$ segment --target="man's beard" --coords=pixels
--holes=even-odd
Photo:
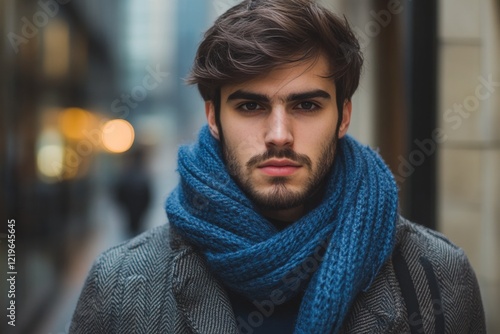
[[[259,208],[265,210],[283,210],[297,207],[307,202],[321,186],[322,182],[325,178],[330,170],[334,160],[338,135],[338,131],[334,137],[322,146],[321,153],[315,167],[307,155],[297,153],[288,147],[281,148],[271,147],[264,153],[253,157],[243,166],[238,162],[234,151],[228,148],[223,139],[221,141],[224,158],[228,171],[238,185],[251,201]],[[250,172],[258,165],[272,158],[286,158],[300,164],[309,171],[309,176],[301,191],[291,191],[287,186],[288,176],[270,177],[273,187],[271,191],[263,192],[257,190],[250,177]]]

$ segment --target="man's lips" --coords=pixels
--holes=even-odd
[[[269,160],[259,165],[257,168],[265,174],[271,176],[287,176],[292,174],[298,170],[302,166],[297,163],[286,159],[282,160],[272,159],[274,160]]]

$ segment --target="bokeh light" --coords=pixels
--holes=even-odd
[[[42,180],[48,182],[53,182],[60,179],[64,171],[63,165],[64,155],[64,144],[61,136],[56,130],[45,130],[40,136],[38,140],[38,147],[36,159],[37,161],[37,168]]]
[[[62,175],[63,169],[62,160],[63,162],[63,147],[56,145],[50,145],[42,147],[38,152],[37,159],[38,168],[41,173],[45,176],[51,178],[56,178]]]
[[[59,118],[59,122],[61,130],[66,137],[70,139],[76,140],[84,138],[84,132],[83,130],[89,127],[91,122],[91,117],[90,113],[82,109],[78,108],[69,108],[64,110],[61,114]]]
[[[135,132],[133,127],[130,123],[125,120],[121,119],[114,119],[116,120],[111,120],[105,123],[102,129],[102,141],[103,145],[109,152],[116,153],[122,153],[127,151],[132,145],[134,141],[135,136]]]

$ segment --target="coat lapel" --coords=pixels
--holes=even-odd
[[[212,333],[216,334],[225,333],[231,334],[238,333],[237,327],[233,311],[227,294],[217,278],[211,274],[204,259],[198,254],[194,250],[191,246],[184,243],[180,237],[175,235],[171,230],[171,245],[176,254],[173,265],[172,282],[173,292],[179,308],[191,330],[195,333],[206,334]]]
[[[391,333],[407,333],[407,327],[405,317],[405,307],[398,289],[398,284],[393,271],[392,261],[388,261],[384,266],[368,290],[359,294],[355,300],[353,305],[344,323],[343,329],[340,333],[365,333],[368,329],[370,333],[382,333],[386,334]]]

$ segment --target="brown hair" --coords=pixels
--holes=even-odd
[[[358,41],[351,30],[347,21],[341,19],[331,12],[317,4],[314,0],[245,0],[231,8],[218,18],[210,29],[206,32],[197,52],[195,63],[187,82],[191,84],[197,84],[200,93],[204,100],[214,102],[217,120],[220,112],[220,89],[223,85],[240,83],[254,78],[276,67],[312,59],[322,53],[326,55],[332,72],[329,76],[335,81],[337,102],[341,118],[344,101],[350,100],[358,86],[363,59]]]

